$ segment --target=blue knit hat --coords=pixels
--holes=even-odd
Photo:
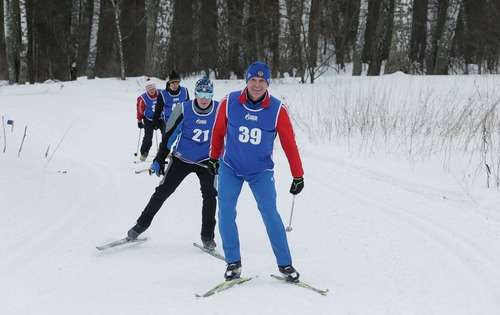
[[[214,91],[214,89],[212,81],[205,75],[195,83],[195,92],[204,92],[213,93]]]
[[[257,61],[252,64],[249,67],[246,74],[246,82],[248,82],[250,78],[256,77],[263,78],[266,80],[268,87],[270,84],[271,75],[269,67],[264,63],[259,61]]]

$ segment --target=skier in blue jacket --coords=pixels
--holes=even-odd
[[[295,282],[299,281],[299,274],[292,265],[292,260],[283,223],[277,210],[276,201],[277,195],[275,187],[272,155],[275,138],[278,134],[283,149],[287,157],[293,178],[290,192],[294,195],[300,193],[304,186],[303,169],[292,126],[287,109],[280,100],[270,95],[268,91],[271,76],[269,67],[261,62],[255,62],[248,69],[246,75],[247,87],[243,90],[229,93],[220,103],[212,134],[209,165],[210,173],[218,174],[219,230],[221,235],[227,266],[225,276],[227,280],[239,278],[241,273],[241,259],[239,238],[236,220],[236,210],[237,202],[243,183],[247,182],[257,202],[279,270],[287,281]]]

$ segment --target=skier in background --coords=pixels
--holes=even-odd
[[[165,90],[159,89],[159,95],[157,105],[154,112],[153,119],[155,129],[159,128],[162,132],[162,135],[165,131],[165,126],[170,116],[176,105],[188,100],[190,100],[188,89],[180,85],[181,79],[180,75],[176,73],[175,68],[170,74],[167,81]]]
[[[145,161],[147,157],[153,142],[152,141],[154,130],[153,115],[155,106],[157,102],[158,92],[155,83],[148,77],[146,80],[146,87],[145,85],[146,92],[137,97],[137,101],[136,106],[137,112],[138,128],[143,129],[143,127],[145,131],[140,150],[140,160]]]

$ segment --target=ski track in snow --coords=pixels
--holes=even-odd
[[[313,163],[320,163],[331,166],[331,170],[323,169],[321,173],[308,173],[306,179],[307,186],[326,187],[336,195],[353,200],[354,207],[363,211],[359,216],[366,215],[373,219],[373,224],[381,229],[396,226],[392,231],[395,243],[402,236],[397,233],[404,233],[405,238],[409,238],[419,242],[440,262],[439,266],[432,262],[421,261],[421,268],[434,269],[435,274],[446,273],[458,278],[464,293],[470,300],[469,311],[462,309],[455,309],[455,313],[485,313],[493,305],[499,305],[498,298],[500,273],[497,261],[489,253],[493,244],[484,244],[473,241],[467,231],[458,230],[442,221],[447,219],[439,213],[457,213],[473,224],[485,219],[475,211],[476,206],[467,200],[456,200],[460,194],[452,194],[451,200],[446,200],[439,195],[433,187],[396,178],[388,174],[384,174],[359,165],[353,168],[343,161],[316,158]],[[399,258],[397,248],[388,248],[385,259],[389,261]],[[433,279],[424,279],[424,284],[445,289],[448,284],[435,284]],[[398,194],[397,200],[408,200],[408,202],[393,204],[390,197],[391,193]],[[429,306],[433,313],[439,313],[440,307]],[[356,177],[355,181],[350,180],[342,181],[345,176]],[[448,305],[441,311],[453,309],[453,305]],[[351,209],[339,209],[335,211],[348,212]],[[392,264],[397,270],[406,269]],[[345,184],[356,183],[356,186],[349,187]],[[482,309],[481,305],[488,305],[488,309]],[[389,267],[388,276],[392,273]],[[497,220],[493,215],[493,220]]]

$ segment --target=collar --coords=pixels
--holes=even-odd
[[[158,94],[158,91],[157,88],[153,94],[149,94],[149,92],[146,92],[147,96],[153,99],[157,98]]]
[[[246,105],[249,102],[253,104],[253,102],[247,98],[247,88],[248,90],[247,86],[243,91],[242,89],[240,96],[238,97],[238,101]],[[257,103],[258,105],[259,103],[262,108],[270,107],[270,96],[268,90],[266,90],[266,94],[263,100],[262,101]]]

